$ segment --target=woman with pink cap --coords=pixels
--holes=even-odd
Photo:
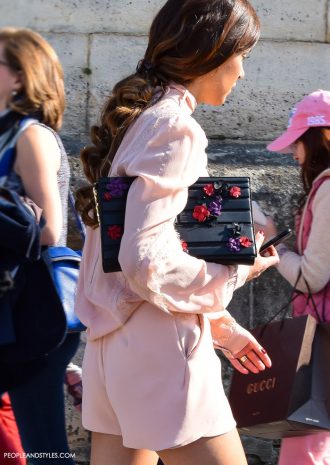
[[[277,268],[284,278],[301,293],[293,300],[293,316],[311,314],[319,321],[330,322],[330,243],[329,238],[330,206],[330,91],[318,90],[302,99],[291,112],[287,130],[268,146],[268,150],[286,153],[292,152],[295,159],[301,167],[301,178],[304,192],[296,218],[296,250],[291,252],[283,243],[277,248],[280,256],[280,262]],[[308,436],[283,439],[279,462],[279,465],[323,465],[330,464],[330,433],[319,433]],[[275,235],[277,230],[270,219],[266,231],[267,235]],[[311,292],[313,299],[308,298]]]

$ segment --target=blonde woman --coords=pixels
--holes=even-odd
[[[65,105],[63,74],[62,67],[54,50],[39,34],[27,29],[0,28],[0,185],[29,196],[43,211],[44,226],[41,233],[41,242],[42,246],[53,245],[65,245],[67,230],[67,202],[70,172],[66,153],[56,131],[60,129]],[[73,465],[74,461],[70,458],[65,429],[63,384],[65,369],[79,345],[79,335],[63,335],[63,341],[57,348],[47,355],[29,358],[26,354],[38,353],[38,340],[32,336],[28,339],[20,361],[2,368],[0,390],[8,389],[25,452],[30,453],[48,453],[47,458],[30,458],[31,464],[56,464],[62,452],[61,464]],[[26,284],[17,298],[17,304],[25,308],[27,316],[33,305],[41,305],[46,313],[52,307],[53,303],[34,274],[34,269],[32,264],[24,276]]]

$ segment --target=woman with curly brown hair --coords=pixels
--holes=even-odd
[[[67,157],[60,139],[56,132],[61,126],[65,103],[63,71],[54,49],[38,34],[28,29],[0,28],[0,185],[23,196],[27,196],[42,209],[42,214],[45,224],[41,230],[40,241],[42,246],[55,245],[66,245],[67,227],[67,205],[70,171]],[[8,390],[25,452],[31,454],[30,464],[59,464],[57,454],[63,454],[61,464],[74,465],[69,453],[65,427],[63,383],[66,367],[79,346],[79,334],[65,334],[65,316],[62,308],[57,307],[44,284],[46,269],[39,273],[42,260],[21,265],[15,275],[15,286],[12,297],[13,313],[21,309],[28,323],[24,332],[24,342],[15,340],[13,346],[22,343],[21,350],[10,364],[6,356],[7,346],[1,337],[0,391]],[[49,316],[55,312],[59,332],[56,344],[51,352],[43,353],[40,340],[32,334],[31,328],[39,329],[40,322],[34,309]],[[52,321],[39,338],[51,339],[53,331]],[[0,327],[0,333],[2,337],[4,328]]]
[[[101,125],[92,129],[93,145],[81,152],[85,173],[91,184],[103,176],[136,176],[128,192],[124,231],[119,256],[122,273],[103,274],[100,256],[100,237],[91,185],[79,190],[78,205],[88,228],[77,295],[76,312],[88,328],[88,337],[83,366],[83,425],[92,432],[92,465],[156,465],[158,454],[166,465],[244,465],[246,461],[228,402],[223,391],[220,362],[213,349],[213,341],[222,348],[235,367],[244,373],[263,370],[270,365],[269,357],[249,332],[240,327],[225,309],[235,289],[277,262],[276,249],[270,249],[270,257],[258,256],[254,266],[224,266],[197,259],[184,252],[174,226],[174,219],[183,209],[187,200],[187,189],[201,176],[207,176],[206,135],[192,115],[198,104],[222,105],[238,80],[244,77],[243,61],[259,38],[259,19],[248,0],[168,0],[151,24],[148,47],[134,74],[116,84],[102,114]],[[257,236],[258,247],[264,239],[260,232]]]

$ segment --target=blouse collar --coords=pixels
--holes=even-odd
[[[197,102],[196,99],[192,93],[186,88],[183,85],[172,82],[169,86],[169,90],[173,89],[177,91],[180,95],[180,99],[182,103],[186,104],[188,108],[190,114],[192,114],[195,110],[197,106]]]

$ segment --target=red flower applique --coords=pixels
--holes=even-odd
[[[205,185],[203,189],[206,195],[210,196],[214,194],[215,191],[214,186],[213,184],[208,184],[206,185]]]
[[[106,191],[103,196],[105,198],[103,199],[107,201],[111,200],[112,196],[111,196],[110,192]]]
[[[241,236],[240,238],[239,236],[239,241],[242,247],[248,247],[252,246],[252,241],[246,236]]]
[[[181,243],[183,251],[188,252],[188,246],[187,242],[182,240]]]
[[[241,188],[237,186],[232,186],[229,191],[230,196],[235,198],[239,198],[241,195]]]
[[[117,225],[112,225],[114,226],[109,226],[107,229],[107,234],[112,240],[116,240],[122,237],[123,232],[121,227]]]
[[[205,205],[199,205],[194,207],[193,216],[198,222],[202,222],[206,220],[210,215],[210,213],[208,209],[207,209]]]

